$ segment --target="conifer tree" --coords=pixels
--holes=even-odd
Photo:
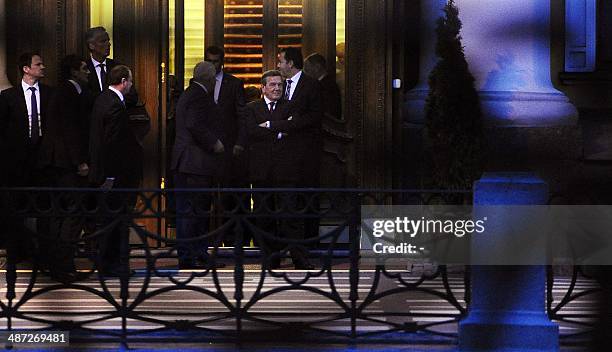
[[[437,39],[435,50],[439,60],[429,76],[429,93],[425,107],[425,143],[428,168],[431,174],[432,187],[444,189],[471,189],[473,181],[482,176],[483,128],[479,99],[474,84],[474,78],[470,73],[461,42],[460,30],[462,26],[458,9],[453,0],[449,0],[444,9],[445,15],[438,20],[436,29]]]

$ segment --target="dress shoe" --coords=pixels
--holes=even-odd
[[[179,263],[179,269],[189,270],[208,269],[217,269],[224,268],[226,264],[219,262],[215,262],[214,265],[210,262],[209,261],[193,260],[180,260]]]
[[[64,284],[74,283],[72,282],[78,281],[78,274],[75,269],[74,271],[51,271],[50,273],[50,277],[54,280]]]
[[[313,270],[315,269],[314,265],[310,263],[307,259],[301,259],[303,260],[295,261],[294,262],[294,266],[296,270]]]
[[[266,259],[267,267],[265,268],[272,270],[279,269],[281,265],[281,261],[280,257],[270,257]]]
[[[204,269],[206,268],[204,264],[198,261],[192,260],[179,260],[179,269],[193,270],[200,269]]]
[[[135,271],[119,266],[111,266],[100,269],[100,272],[101,276],[106,277],[120,277],[127,269],[128,276],[132,276],[135,275]]]

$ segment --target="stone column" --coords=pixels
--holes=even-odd
[[[11,87],[11,85],[7,77],[7,69],[6,46],[6,40],[7,42],[6,33],[6,13],[5,0],[0,0],[0,91],[5,89]]]
[[[558,326],[550,321],[546,313],[545,299],[546,295],[546,268],[542,266],[473,266],[471,273],[471,288],[472,298],[467,317],[459,323],[459,351],[559,351],[559,333]],[[541,179],[532,174],[518,173],[498,173],[485,175],[474,185],[474,206],[542,205],[548,202],[548,185]],[[498,224],[504,223],[504,219],[489,219]]]
[[[479,92],[485,121],[489,126],[515,126],[523,127],[576,125],[577,111],[564,94],[553,87],[550,76],[550,2],[538,0],[456,0],[460,18],[463,24],[461,35],[469,67],[476,80],[476,88]]]
[[[560,170],[574,170],[582,149],[577,110],[565,95],[552,86],[550,67],[550,1],[532,0],[455,0],[463,26],[461,31],[462,41],[470,70],[475,78],[475,86],[479,94],[486,131],[487,145],[486,166],[488,170],[507,171],[522,169],[536,170],[548,181],[553,192],[561,192],[567,189],[571,175]],[[422,131],[424,116],[423,108],[427,94],[427,78],[437,59],[434,52],[435,38],[435,20],[441,15],[445,0],[422,1],[420,84],[406,94],[403,112],[406,140],[406,163],[411,165],[411,170],[418,170],[422,153]],[[406,186],[417,186],[419,175],[406,177]]]

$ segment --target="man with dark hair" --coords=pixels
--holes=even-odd
[[[214,102],[220,107],[223,130],[221,141],[226,148],[224,155],[224,169],[219,181],[222,187],[229,188],[248,188],[248,161],[244,154],[247,142],[247,137],[245,117],[245,106],[244,83],[239,79],[223,71],[224,59],[224,52],[222,48],[215,46],[209,46],[205,51],[205,61],[212,63],[215,68]],[[236,209],[235,197],[225,195],[222,201],[224,209]],[[227,245],[234,245],[234,235],[232,231],[226,231],[223,241]],[[248,209],[248,204],[243,205]]]
[[[45,67],[41,57],[35,53],[23,53],[18,60],[18,66],[21,79],[18,85],[4,90],[0,94],[0,155],[3,165],[0,171],[0,186],[9,187],[22,187],[43,186],[47,183],[42,172],[37,167],[38,154],[41,147],[42,140],[47,137],[47,119],[49,115],[49,102],[52,95],[52,89],[39,81],[45,76]],[[0,230],[7,234],[7,245],[9,260],[16,261],[33,256],[32,252],[31,231],[26,228],[24,219],[11,219],[6,221]],[[36,227],[37,232],[45,235],[48,231],[48,223],[42,219],[38,219]]]
[[[281,72],[274,70],[264,72],[262,79],[262,88],[263,98],[247,104],[249,114],[247,120],[250,142],[250,177],[254,188],[270,188],[274,187],[291,188],[298,186],[299,177],[298,172],[301,160],[298,156],[304,142],[304,136],[301,132],[308,124],[307,116],[295,113],[293,106],[286,101],[282,100],[283,84]],[[294,240],[303,239],[302,227],[303,222],[296,219],[287,218],[280,220],[278,228],[268,220],[263,222],[259,220],[258,225],[272,235],[279,236]],[[295,269],[314,269],[308,259],[307,251],[304,246],[290,245],[289,248]],[[265,265],[272,270],[280,266],[280,255],[271,253],[283,250],[284,245],[267,240],[260,243],[269,256]],[[267,208],[281,207],[287,209],[297,209],[296,197],[289,195],[283,195]],[[266,208],[262,195],[255,193],[255,214]]]
[[[90,72],[89,79],[89,86],[91,94],[96,97],[105,90],[108,84],[108,73],[119,63],[109,58],[111,45],[110,41],[110,37],[105,28],[100,26],[87,29],[85,36],[85,40],[91,57],[87,59],[87,65]],[[138,96],[135,88],[131,88],[129,92],[125,95],[126,105],[128,109],[134,107],[138,102]]]
[[[89,116],[92,104],[91,98],[87,90],[89,72],[85,60],[75,55],[68,55],[61,60],[60,67],[60,84],[51,102],[51,114],[48,125],[49,138],[44,140],[38,164],[43,167],[51,166],[61,170],[54,170],[61,173],[57,175],[58,186],[65,187],[73,187],[78,185],[76,176],[87,176],[89,167],[87,163],[88,156]]]
[[[43,141],[38,160],[39,166],[45,170],[45,174],[49,176],[49,186],[71,188],[87,186],[88,164],[89,118],[93,102],[87,88],[89,72],[85,60],[76,55],[68,55],[61,60],[60,67],[60,84],[51,100],[50,107],[51,112],[47,124],[47,136]],[[49,244],[51,248],[48,252],[51,258],[50,269],[53,276],[69,280],[75,275],[74,258],[74,246],[70,243],[78,239],[83,228],[83,219],[75,217],[60,217],[51,220],[51,226],[50,235],[60,239]],[[69,209],[79,202],[69,195],[61,199],[64,209]]]
[[[322,54],[314,53],[305,58],[303,72],[307,75],[317,80],[320,83],[323,113],[336,119],[341,119],[342,115],[341,98],[340,91],[334,76],[330,75],[327,67],[327,63]]]
[[[137,188],[140,182],[141,168],[140,163],[134,162],[142,152],[142,148],[129,126],[129,118],[126,108],[126,95],[132,87],[132,72],[127,66],[117,65],[109,73],[108,80],[109,86],[96,98],[91,115],[89,154],[90,163],[89,180],[92,184],[106,189],[111,188]],[[99,269],[104,276],[117,276],[127,271],[128,263],[122,262],[120,256],[121,240],[127,241],[128,229],[124,224],[118,224],[110,229],[102,243],[100,252],[101,261]],[[136,199],[135,195],[115,194],[107,199],[107,206],[111,209],[119,208],[127,212],[133,209]],[[128,243],[123,243],[126,248]]]
[[[215,81],[215,68],[212,63],[203,61],[197,64],[194,69],[194,74],[189,86],[179,99],[176,110],[176,137],[172,155],[171,168],[175,174],[175,183],[177,188],[185,189],[196,188],[211,188],[222,166],[223,156],[225,148],[221,140],[223,129],[219,108],[214,102],[213,93]],[[207,235],[209,229],[209,214],[211,202],[210,194],[199,195],[195,193],[177,192],[176,197],[176,207],[177,219],[176,236],[177,240],[187,240]],[[214,266],[221,267],[221,263],[216,264],[210,261],[207,251],[209,242],[206,238],[198,241],[181,242],[176,246],[179,258],[179,269],[196,269]]]
[[[45,67],[41,57],[35,53],[25,53],[19,57],[18,63],[20,74],[22,78],[19,85],[5,90],[0,93],[0,139],[2,144],[3,176],[1,180],[4,185],[13,186],[30,186],[41,185],[40,173],[36,172],[38,156],[42,140],[46,137],[47,120],[49,112],[48,106],[52,93],[52,88],[39,82],[45,75]]]
[[[307,125],[300,132],[303,136],[303,143],[297,157],[301,158],[299,186],[308,188],[320,186],[320,169],[322,149],[322,106],[319,82],[307,75],[302,74],[303,62],[301,49],[291,47],[281,49],[278,55],[278,68],[285,79],[284,99],[289,101],[294,107],[294,111],[299,111]],[[317,218],[305,220],[305,237],[310,238],[316,238],[319,234],[319,222]],[[313,211],[318,212],[318,204],[313,204]],[[271,123],[271,127],[275,128],[275,123]]]

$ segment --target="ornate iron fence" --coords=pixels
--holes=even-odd
[[[161,341],[203,342],[218,341],[245,341],[287,340],[329,342],[456,342],[456,324],[466,315],[469,302],[469,268],[439,266],[434,263],[416,262],[401,266],[364,263],[359,256],[361,205],[454,204],[471,198],[469,192],[448,192],[413,190],[351,190],[257,189],[157,190],[1,189],[0,194],[0,219],[7,252],[3,286],[0,290],[0,330],[71,330],[71,341],[109,341],[123,343]],[[583,320],[597,315],[591,312],[569,317],[562,309],[580,298],[595,292],[597,288],[577,287],[578,271],[571,276],[566,291],[553,297],[555,279],[551,268],[548,285],[548,314],[554,321],[579,325],[585,329],[566,335],[572,337],[588,331],[592,324]],[[142,222],[171,223],[184,218],[211,218],[210,230],[195,239],[177,239],[163,231],[148,231]],[[210,245],[208,267],[191,270],[178,270],[177,250],[207,238]],[[287,238],[278,232],[284,222],[302,223],[314,219],[320,222],[322,231],[318,237],[301,240]],[[279,268],[269,265],[273,258],[290,256],[292,251],[308,249],[315,270],[293,270],[287,263]],[[99,248],[115,237],[122,269],[110,274],[101,271],[105,264]],[[79,220],[81,227],[91,229],[87,234],[71,240],[59,238],[57,224],[68,219]],[[54,269],[67,251],[74,253],[79,271],[73,276],[56,275]],[[180,212],[170,211],[162,205],[177,195],[187,197],[189,206]],[[276,243],[274,250],[257,250],[252,244]],[[234,245],[230,248],[220,246],[229,238]],[[227,268],[216,268],[218,263],[228,264]]]
[[[140,340],[217,341],[264,340],[273,333],[276,340],[281,339],[347,341],[365,340],[385,342],[437,336],[454,341],[457,329],[443,327],[455,324],[465,315],[469,294],[467,278],[462,266],[450,274],[447,267],[426,263],[397,267],[360,264],[359,250],[360,206],[366,204],[430,204],[470,197],[467,192],[349,190],[244,189],[170,190],[116,190],[110,191],[75,189],[5,189],[0,191],[1,211],[7,250],[4,294],[0,301],[0,317],[5,330],[39,329],[70,330],[73,341],[118,341],[124,344]],[[141,222],[193,218],[214,218],[211,230],[197,238],[186,240],[147,231]],[[177,250],[203,238],[209,241],[208,267],[192,270],[177,270]],[[324,230],[319,237],[302,240],[286,238],[269,223],[302,223],[316,218]],[[274,256],[285,256],[309,248],[315,270],[295,270],[267,265]],[[58,226],[51,225],[69,219],[96,225],[93,232],[72,240],[58,238]],[[110,273],[100,270],[105,264],[99,248],[117,239],[121,269]],[[75,260],[80,270],[72,276],[59,275],[53,266],[63,259],[56,254],[67,252],[78,252]],[[161,209],[160,204],[175,196],[188,198],[189,208],[177,213]],[[249,247],[248,236],[256,243],[277,243],[275,251],[257,251]],[[234,247],[230,249],[219,247],[228,235],[233,237]],[[232,265],[226,269],[216,268],[220,262]],[[27,226],[36,219],[37,226]],[[20,251],[37,248],[25,254]]]

